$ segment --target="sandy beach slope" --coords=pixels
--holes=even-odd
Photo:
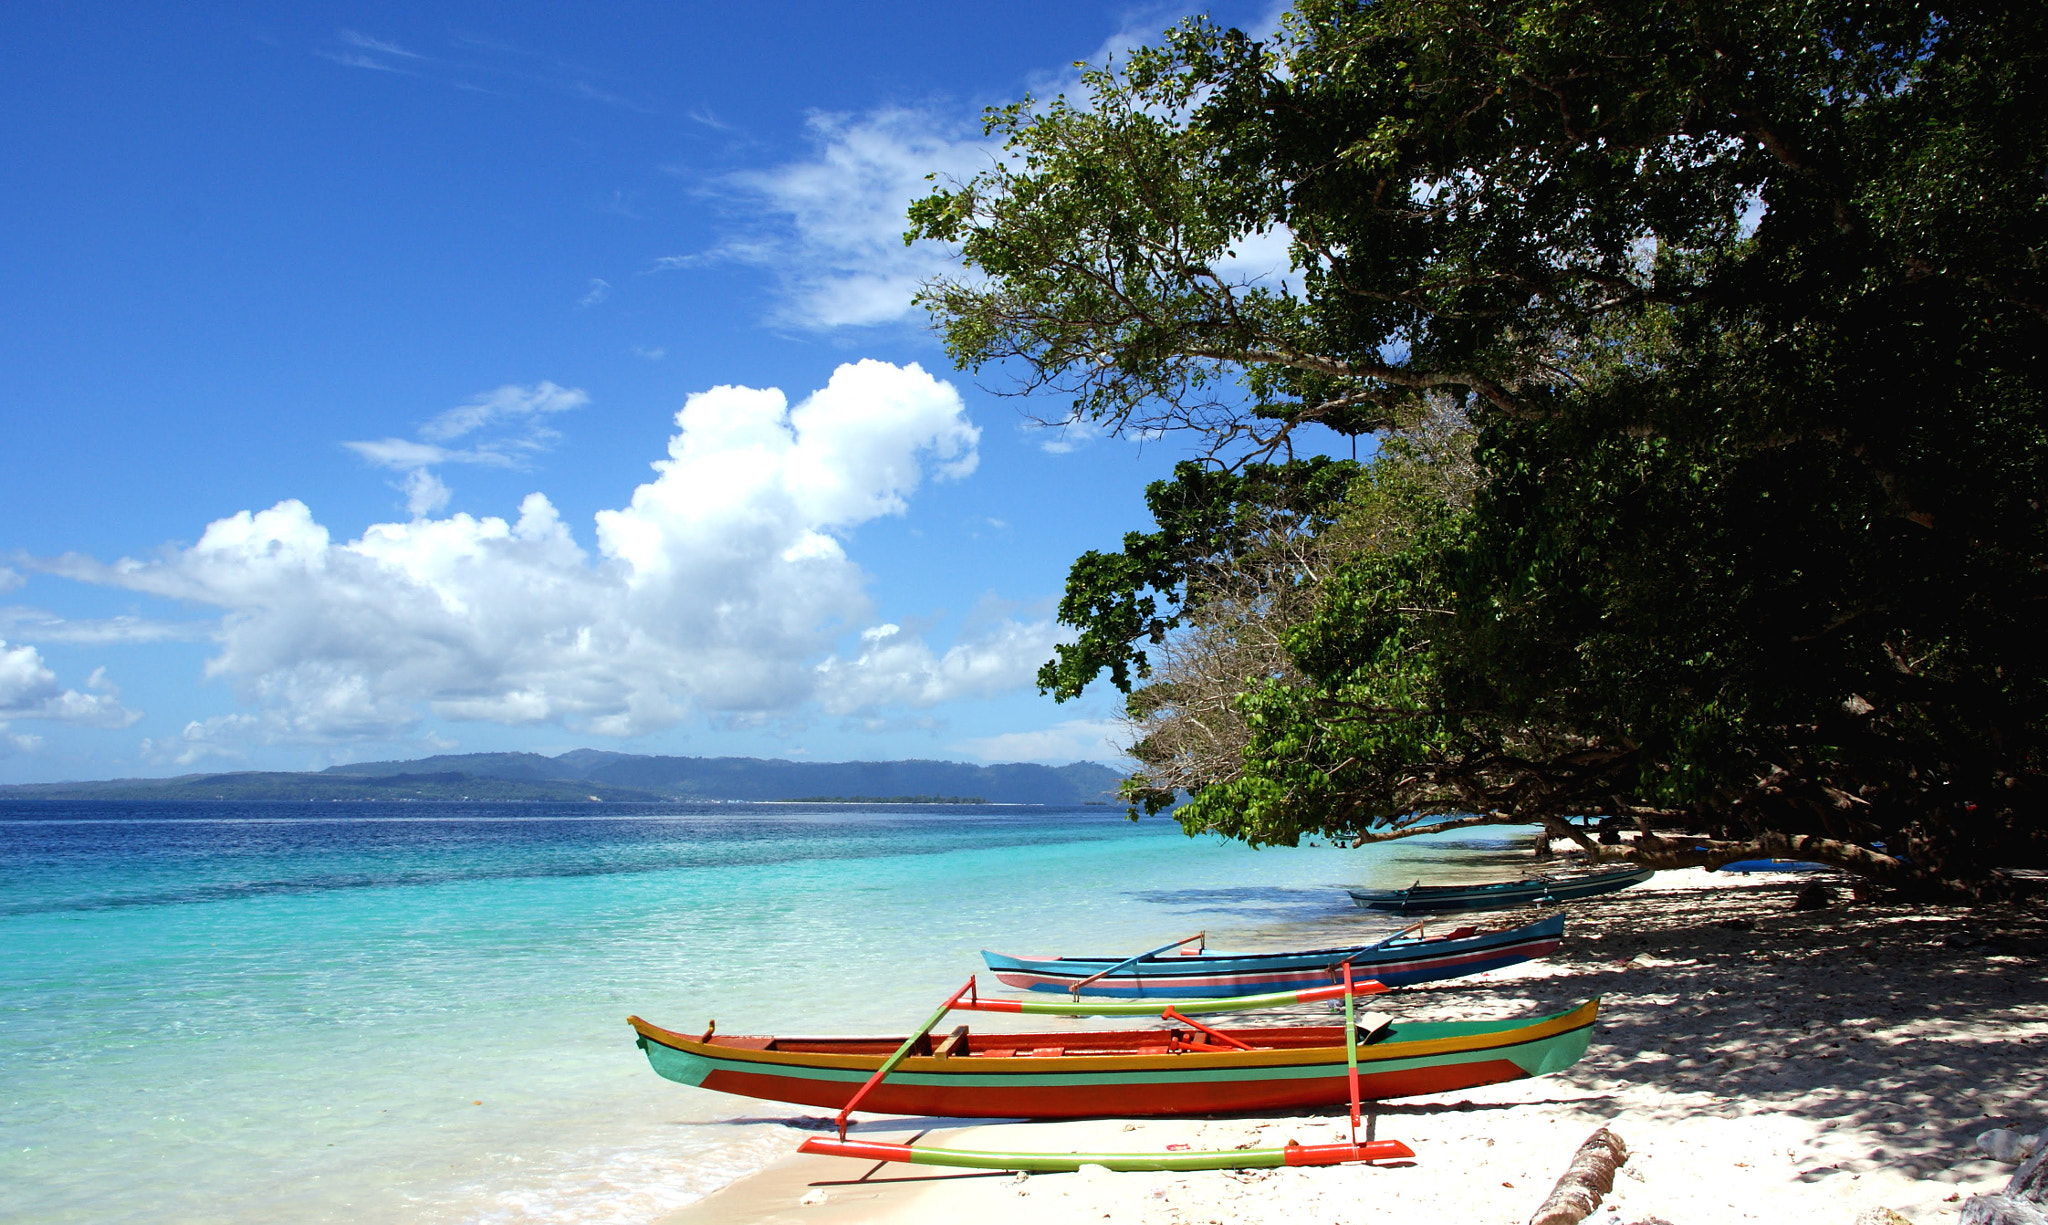
[[[2048,1125],[2048,918],[2043,907],[1960,909],[1877,902],[1802,912],[1791,909],[1796,877],[1719,878],[1697,871],[1663,873],[1647,887],[1575,905],[1564,948],[1553,960],[1403,993],[1375,1005],[1421,1019],[1505,1017],[1558,1009],[1593,995],[1605,1000],[1590,1056],[1563,1074],[1472,1091],[1369,1105],[1372,1133],[1409,1142],[1417,1159],[1389,1167],[1171,1174],[983,1174],[796,1156],[665,1218],[664,1225],[796,1222],[1006,1223],[1105,1220],[1145,1225],[1526,1222],[1590,1131],[1610,1125],[1633,1152],[1594,1223],[1784,1221],[1850,1225],[1864,1210],[1883,1206],[1921,1224],[1954,1220],[1961,1199],[2000,1187],[2012,1170],[1974,1151],[1974,1136],[1992,1127]],[[1341,1139],[1342,1114],[1297,1117],[963,1126],[957,1121],[875,1119],[861,1135],[995,1149],[1160,1149],[1171,1143],[1211,1148]],[[1322,1007],[1286,1019],[1327,1021]]]

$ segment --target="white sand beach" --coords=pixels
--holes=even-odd
[[[1988,1128],[2048,1125],[2048,913],[2040,907],[1966,909],[1840,899],[1829,909],[1795,912],[1791,902],[1803,879],[1778,875],[1730,878],[1694,871],[1661,873],[1650,885],[1575,905],[1561,953],[1549,960],[1383,997],[1374,1007],[1427,1020],[1503,1017],[1555,1010],[1597,994],[1604,1006],[1589,1056],[1563,1074],[1452,1094],[1367,1105],[1372,1135],[1409,1143],[1416,1159],[1382,1166],[1202,1173],[1008,1175],[795,1156],[666,1217],[662,1225],[738,1225],[743,1222],[1001,1222],[1107,1220],[1147,1224],[1527,1222],[1586,1136],[1604,1124],[1622,1137],[1632,1154],[1592,1222],[1800,1221],[1844,1225],[1879,1207],[1924,1225],[1954,1219],[1962,1198],[1998,1189],[2013,1170],[1976,1152],[1973,1139]],[[995,1149],[1090,1150],[1232,1147],[1343,1139],[1347,1120],[1337,1112],[1299,1117],[964,1125],[959,1121],[873,1119],[861,1136]]]

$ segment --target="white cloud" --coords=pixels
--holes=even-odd
[[[128,615],[99,619],[69,619],[38,609],[14,606],[0,609],[0,631],[18,640],[65,644],[150,643],[173,641],[196,641],[217,636],[219,627],[216,621],[160,621]]]
[[[858,714],[885,706],[929,707],[967,698],[985,697],[1030,684],[1041,664],[1052,655],[1059,634],[1049,621],[1022,624],[1006,620],[977,638],[956,644],[940,655],[918,636],[906,634],[890,623],[863,631],[860,652],[850,659],[831,657],[817,667],[819,701],[828,714]]]
[[[0,566],[0,592],[12,590],[21,586],[26,581],[18,572],[8,567]]]
[[[963,273],[952,247],[928,242],[904,245],[908,204],[950,180],[967,180],[1004,156],[1000,144],[982,133],[980,113],[951,113],[929,108],[886,107],[862,114],[814,113],[808,118],[809,155],[772,168],[730,175],[715,187],[746,205],[746,225],[711,250],[654,259],[650,271],[685,269],[723,261],[766,267],[779,281],[778,323],[815,330],[895,324],[914,318],[912,295],[926,280]],[[1288,233],[1283,229],[1244,236],[1215,269],[1227,278],[1279,288],[1288,269]],[[1140,46],[1157,44],[1161,31],[1176,21],[1174,12],[1152,9],[1128,21],[1094,50],[1088,63],[1124,62]],[[1070,65],[1033,78],[1030,91],[1038,98],[1067,95],[1079,104],[1080,72]],[[1281,0],[1262,12],[1252,28],[1270,34],[1288,6]]]
[[[323,50],[317,52],[320,56],[343,66],[383,72],[403,73],[404,71],[366,55],[355,53],[337,53]]]
[[[892,324],[912,317],[911,296],[924,280],[958,271],[949,248],[925,242],[904,246],[908,204],[934,189],[927,175],[966,178],[989,165],[997,148],[980,135],[978,125],[920,110],[891,108],[859,116],[814,113],[809,119],[812,156],[767,170],[733,175],[721,185],[774,223],[737,235],[707,254],[666,256],[655,261],[655,269],[685,268],[716,260],[765,266],[777,276],[782,293],[777,322],[812,329]]]
[[[156,763],[188,765],[208,757],[238,759],[243,756],[242,742],[258,738],[263,721],[254,715],[232,714],[190,721],[178,736],[159,739],[143,738],[139,747],[142,759]]]
[[[130,726],[142,716],[121,706],[117,687],[107,679],[103,668],[94,670],[84,685],[90,692],[62,688],[36,648],[26,645],[10,646],[0,639],[0,719],[33,718],[93,727],[114,728]]]
[[[1064,764],[1079,760],[1095,761],[1116,765],[1129,765],[1122,748],[1129,735],[1123,723],[1112,720],[1068,720],[1042,730],[1006,733],[961,741],[950,747],[984,761],[997,762],[1025,761]]]
[[[834,645],[869,619],[865,574],[844,552],[845,535],[862,523],[901,513],[924,480],[963,478],[976,468],[978,436],[955,389],[915,367],[865,361],[839,367],[826,386],[792,408],[778,390],[723,386],[689,396],[655,477],[637,488],[626,506],[597,513],[595,556],[578,543],[544,494],[529,494],[515,520],[461,514],[374,525],[342,544],[297,500],[213,521],[196,544],[152,560],[103,564],[72,557],[48,564],[58,574],[223,608],[219,650],[206,667],[257,708],[252,722],[199,727],[197,741],[387,738],[429,714],[509,724],[552,722],[603,734],[636,735],[699,712],[724,718],[784,716],[815,702],[834,712],[934,703],[1023,683],[1049,649],[1046,627],[1000,623],[941,653],[899,630],[876,627],[846,661],[833,656]]]
[[[589,405],[589,395],[580,389],[563,388],[548,380],[530,387],[508,384],[473,398],[468,404],[445,410],[420,428],[421,436],[433,442],[446,442],[489,426],[511,421],[531,427],[544,417]]]
[[[387,438],[382,440],[345,442],[343,445],[375,465],[401,471],[406,471],[447,462],[486,462],[481,456],[472,458],[461,456],[444,448],[405,439]]]
[[[584,391],[544,381],[530,387],[508,384],[473,398],[470,402],[441,412],[418,428],[422,441],[396,438],[346,442],[342,445],[376,466],[407,473],[445,463],[461,463],[517,469],[526,467],[531,455],[548,447],[559,435],[544,423],[552,415],[585,406],[591,401]],[[479,432],[487,434],[461,449],[442,445]]]
[[[406,474],[404,489],[407,497],[407,510],[413,517],[420,518],[445,508],[451,497],[451,491],[436,475],[422,468],[415,468]]]
[[[348,44],[366,50],[411,59],[422,58],[418,54],[393,43],[368,36],[352,30],[344,29],[337,34],[340,40]]]
[[[1260,232],[1246,234],[1232,243],[1225,256],[1212,264],[1212,270],[1229,283],[1241,285],[1254,285],[1272,291],[1298,294],[1302,288],[1301,278],[1293,274],[1290,252],[1293,234],[1285,226],[1275,226]]]
[[[1107,426],[1078,416],[1071,416],[1067,419],[1055,421],[1026,421],[1021,428],[1040,433],[1043,437],[1038,445],[1046,454],[1061,455],[1071,453],[1090,445],[1099,439],[1107,436]]]
[[[612,286],[602,278],[591,278],[586,292],[577,300],[578,308],[588,308],[602,303],[609,297]]]
[[[531,456],[549,447],[560,435],[544,423],[551,415],[586,406],[590,401],[586,392],[544,381],[530,387],[508,384],[434,416],[418,429],[424,441],[396,438],[346,442],[342,445],[374,465],[404,474],[397,487],[405,494],[408,513],[417,518],[445,509],[452,495],[448,486],[429,469],[440,464],[459,463],[518,470],[528,467]],[[442,445],[472,435],[481,435],[465,447],[455,448]]]

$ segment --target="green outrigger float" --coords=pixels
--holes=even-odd
[[[1041,1172],[1073,1172],[1088,1164],[1119,1172],[1223,1170],[1327,1165],[1414,1157],[1413,1150],[1397,1140],[1357,1142],[1360,1113],[1355,996],[1386,990],[1376,981],[1353,982],[1350,965],[1344,966],[1342,985],[1219,1001],[1182,1001],[1175,1004],[1044,1002],[977,999],[974,978],[935,1013],[923,1028],[927,1032],[950,1010],[975,1010],[1061,1015],[1141,1015],[1157,1010],[1164,1019],[1181,1019],[1206,1034],[1240,1046],[1231,1039],[1186,1018],[1185,1011],[1220,1012],[1308,1003],[1341,994],[1344,1000],[1351,1099],[1349,1143],[1304,1146],[1291,1141],[1284,1147],[1201,1152],[1105,1153],[1001,1152],[847,1140],[845,1131],[853,1106],[888,1074],[918,1041],[914,1035],[885,1063],[837,1116],[838,1138],[809,1138],[799,1148],[799,1152],[946,1167]]]
[[[985,1169],[1039,1173],[1075,1171],[1088,1164],[1120,1172],[1246,1169],[1367,1162],[1413,1157],[1413,1150],[1399,1141],[1369,1141],[1363,1144],[1288,1145],[1276,1148],[1200,1152],[1126,1153],[1057,1153],[966,1150],[866,1141],[810,1138],[798,1150],[810,1154],[956,1168]]]

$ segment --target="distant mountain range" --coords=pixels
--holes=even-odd
[[[320,772],[242,772],[186,775],[176,777],[0,786],[0,799],[299,800],[489,800],[647,802],[669,800],[732,801],[793,801],[828,797],[837,802],[975,802],[1068,805],[1112,802],[1123,775],[1097,763],[1080,762],[1058,767],[1022,763],[985,766],[927,760],[823,763],[774,759],[647,756],[581,748],[553,757],[527,753],[477,753],[339,766]]]

